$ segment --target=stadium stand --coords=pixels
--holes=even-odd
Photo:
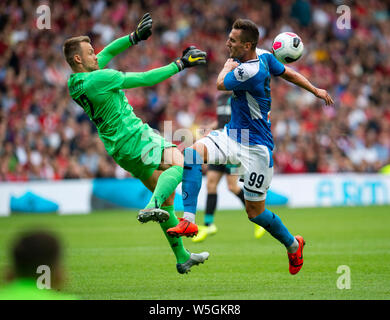
[[[51,16],[51,30],[41,30],[36,27],[38,1],[0,1],[0,181],[16,181],[103,177],[124,177],[128,176],[106,153],[93,125],[82,111],[68,95],[66,84],[70,71],[62,55],[62,43],[68,36],[89,35],[98,51],[112,40],[131,31],[144,12],[151,12],[154,21],[152,37],[144,43],[121,54],[108,66],[123,71],[143,71],[167,64],[180,55],[183,48],[193,44],[208,52],[208,67],[188,70],[154,87],[127,90],[126,95],[138,116],[163,133],[163,122],[169,120],[173,123],[172,132],[180,128],[196,129],[209,126],[216,118],[216,78],[227,57],[225,42],[233,21],[239,17],[246,17],[261,25],[259,47],[269,50],[273,39],[279,32],[292,31],[300,35],[305,45],[304,57],[292,65],[316,85],[329,91],[336,100],[335,107],[325,108],[320,100],[281,79],[272,79],[272,112],[271,116],[276,148],[274,155],[277,173],[379,172],[381,168],[390,163],[390,59],[388,54],[390,45],[390,6],[380,0],[345,2],[351,7],[352,29],[339,30],[336,26],[335,2],[327,1],[284,0],[274,1],[222,1],[147,0],[136,2],[99,0],[77,1],[66,0],[50,2]]]

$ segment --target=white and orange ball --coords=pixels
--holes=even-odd
[[[288,64],[298,60],[302,56],[304,48],[303,43],[301,39],[297,34],[290,32],[283,32],[276,36],[273,42],[272,47],[272,52],[277,59],[284,64]]]

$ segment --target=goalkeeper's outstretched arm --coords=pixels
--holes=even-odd
[[[183,53],[182,57],[167,65],[162,67],[153,69],[146,72],[122,72],[110,69],[99,70],[91,73],[92,81],[90,82],[96,92],[111,91],[121,89],[128,89],[138,87],[143,87],[152,86],[161,82],[186,68],[206,64],[206,53],[194,47],[188,47]]]
[[[97,56],[99,68],[102,69],[106,66],[111,59],[131,46],[136,44],[142,40],[146,40],[152,33],[152,19],[149,13],[146,13],[141,20],[137,26],[136,30],[129,35],[117,39],[112,42],[103,49]]]
[[[186,48],[183,52],[183,56],[170,64],[163,67],[153,69],[146,72],[130,72],[124,73],[124,78],[120,89],[128,89],[137,87],[152,86],[163,81],[184,69],[198,65],[202,65],[206,64],[206,53],[198,49],[193,46]]]
[[[131,46],[132,44],[129,39],[129,36],[125,36],[115,40],[108,45],[100,52],[96,55],[98,62],[99,68],[102,69],[107,65],[112,58],[125,50]]]
[[[120,89],[128,89],[138,87],[153,86],[167,79],[180,71],[176,64],[172,62],[172,63],[163,67],[157,68],[144,72],[125,72],[122,85],[121,85]]]

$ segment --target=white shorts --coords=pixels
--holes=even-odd
[[[251,201],[260,201],[265,200],[268,189],[269,189],[273,174],[273,163],[271,153],[267,147],[263,145],[246,145],[236,142],[228,136],[226,130],[216,130],[210,132],[207,136],[197,141],[206,145],[208,152],[208,164],[234,164],[239,166],[237,174],[241,175],[244,183],[244,195],[246,200]]]

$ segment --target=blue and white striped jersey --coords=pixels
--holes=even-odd
[[[225,89],[233,91],[231,102],[231,120],[226,126],[228,135],[235,140],[241,143],[245,143],[251,145],[257,144],[267,146],[272,152],[274,145],[273,138],[271,132],[270,112],[271,106],[270,83],[270,75],[278,76],[284,73],[285,69],[284,65],[275,58],[269,51],[257,49],[258,59],[250,60],[240,64],[240,65],[226,75],[224,81]],[[249,129],[249,141],[241,136],[241,129]]]

